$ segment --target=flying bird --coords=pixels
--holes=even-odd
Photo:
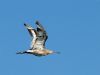
[[[17,52],[17,54],[32,54],[36,56],[45,56],[49,54],[54,54],[55,53],[59,54],[60,53],[52,50],[46,49],[45,44],[45,43],[48,38],[47,32],[46,31],[42,25],[41,25],[39,21],[36,21],[35,23],[37,27],[36,29],[29,25],[25,23],[24,25],[27,29],[29,33],[32,38],[30,49],[23,51]]]

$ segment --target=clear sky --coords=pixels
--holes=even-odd
[[[100,75],[100,0],[0,0],[0,75]],[[31,38],[23,24],[28,23],[34,27],[35,27],[35,23],[34,25],[35,20],[39,20],[45,28],[47,31],[49,37],[46,43],[46,47],[49,49],[62,52],[60,53],[62,54],[54,54],[43,57],[38,57],[31,55],[16,55],[16,51],[26,50],[30,48],[30,44]]]

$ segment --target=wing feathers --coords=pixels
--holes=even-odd
[[[44,31],[44,27],[41,25],[39,21],[36,21],[37,29],[38,30]]]
[[[24,25],[28,30],[30,35],[33,37],[33,36],[36,37],[37,33],[35,29],[29,25],[28,24],[24,24]]]
[[[27,29],[31,36],[31,37],[35,37],[32,39],[31,45],[32,50],[34,48],[41,49],[45,47],[45,43],[48,37],[46,32],[43,27],[39,22],[40,21],[36,21],[37,29],[35,29],[29,25],[28,24],[24,24],[24,25]]]

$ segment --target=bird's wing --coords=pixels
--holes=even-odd
[[[45,31],[43,26],[41,25],[39,21],[36,21],[35,23],[37,26],[37,31],[42,30],[40,31]]]
[[[45,43],[48,38],[47,32],[46,32],[44,28],[40,23],[39,21],[36,21],[37,29],[38,35],[38,39],[36,40],[40,41],[44,41],[42,42],[44,46],[45,44]]]
[[[30,35],[32,36],[30,37],[36,37],[37,33],[37,31],[31,26],[25,23],[24,24],[24,25],[27,29],[28,30]]]
[[[27,24],[24,24],[25,28],[26,27],[30,34],[32,38],[31,47],[32,48],[33,48],[37,37],[37,32],[34,28]]]

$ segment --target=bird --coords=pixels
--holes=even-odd
[[[31,26],[28,24],[24,23],[24,25],[28,31],[32,39],[30,49],[24,51],[20,51],[15,54],[31,54],[37,56],[45,56],[51,54],[56,54],[54,53],[59,54],[60,52],[55,51],[47,49],[45,46],[45,44],[48,38],[47,32],[46,31],[39,21],[36,21],[35,23],[37,28],[36,29]]]

